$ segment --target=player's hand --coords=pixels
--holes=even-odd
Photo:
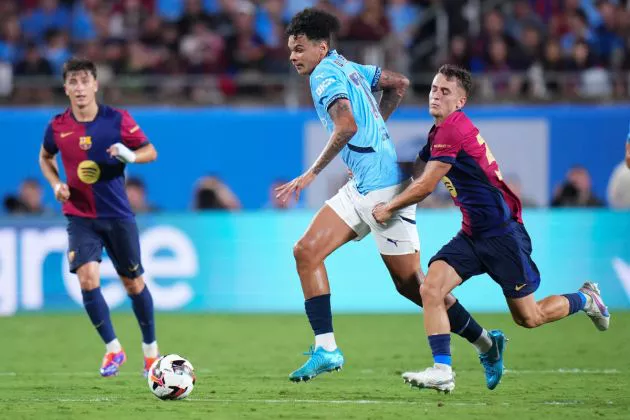
[[[306,188],[315,179],[316,175],[312,171],[307,171],[307,172],[298,177],[291,181],[283,185],[276,188],[277,193],[276,198],[280,199],[282,202],[286,202],[295,192],[295,197],[296,201],[299,201],[300,194],[302,190]]]
[[[59,182],[61,183],[56,184],[54,188],[55,199],[61,202],[61,203],[65,203],[70,197],[70,193],[69,186],[65,183]]]
[[[106,151],[109,153],[110,157],[115,158],[124,163],[131,163],[135,162],[136,158],[136,154],[128,148],[123,144],[118,142],[110,146]]]
[[[372,214],[374,218],[378,223],[384,224],[393,216],[393,211],[389,210],[389,209],[385,203],[379,203],[372,209]]]

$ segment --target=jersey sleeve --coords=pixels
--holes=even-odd
[[[311,88],[313,99],[327,110],[336,100],[342,98],[349,99],[349,95],[345,80],[344,72],[338,71],[329,66],[322,69],[316,69],[316,72],[311,76],[313,81],[311,84]]]
[[[49,154],[54,155],[58,152],[58,148],[56,143],[54,137],[52,126],[52,121],[47,127],[44,135],[43,146],[44,148]]]
[[[453,125],[448,124],[440,127],[435,136],[431,145],[429,160],[437,160],[445,163],[454,164],[457,156],[461,149],[463,137],[457,128]]]
[[[135,150],[149,143],[148,139],[140,127],[126,110],[121,110],[122,117],[121,126],[121,137],[124,145],[133,150]]]
[[[627,142],[630,143],[630,127],[629,130],[627,137]]]
[[[358,70],[368,82],[370,84],[372,92],[374,92],[377,90],[379,79],[380,81],[381,73],[382,71],[380,67],[372,65],[367,65],[355,64]]]
[[[427,142],[424,147],[423,147],[419,153],[418,157],[425,162],[428,162],[430,158],[430,152],[429,143]]]

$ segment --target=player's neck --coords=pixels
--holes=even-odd
[[[434,117],[434,124],[437,126],[441,125],[444,121],[450,117],[453,113],[458,112],[456,111],[458,110],[454,111],[445,116],[438,117]]]
[[[98,112],[98,105],[95,101],[90,104],[84,107],[79,107],[75,105],[72,105],[72,112],[75,119],[79,122],[90,122],[95,119]]]

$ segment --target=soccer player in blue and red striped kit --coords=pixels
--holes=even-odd
[[[96,94],[98,87],[96,67],[91,61],[74,58],[65,63],[63,74],[65,92],[70,101],[70,107],[63,113],[55,116],[47,126],[39,159],[41,170],[53,189],[56,199],[63,203],[62,210],[68,221],[67,228],[69,244],[68,256],[70,271],[78,275],[85,309],[91,321],[105,344],[106,352],[99,373],[105,377],[117,375],[120,367],[126,361],[126,355],[114,332],[108,307],[100,288],[99,264],[105,248],[132,302],[132,307],[141,329],[145,375],[159,353],[155,333],[153,301],[143,276],[138,229],[125,190],[125,165],[132,163],[149,163],[157,158],[156,150],[128,112],[97,103]],[[61,181],[56,158],[57,152],[61,155],[66,181]]]
[[[380,203],[373,208],[373,216],[380,223],[389,220],[396,210],[421,201],[433,191],[440,180],[446,185],[454,202],[462,211],[463,221],[461,231],[430,260],[426,280],[419,288],[424,305],[424,322],[435,365],[421,372],[408,372],[403,374],[404,380],[415,386],[449,392],[455,388],[454,376],[451,366],[449,319],[443,300],[455,287],[473,276],[486,273],[501,286],[512,316],[517,324],[527,328],[534,328],[566,317],[583,310],[599,330],[608,330],[610,315],[601,298],[597,284],[586,281],[577,292],[561,295],[552,295],[536,302],[534,294],[540,283],[540,272],[531,257],[532,245],[522,219],[520,199],[505,185],[497,162],[479,131],[462,111],[472,87],[470,72],[454,66],[446,65],[439,69],[433,80],[429,100],[429,110],[435,123],[429,133],[428,142],[419,155],[419,160],[426,162],[423,174],[388,203]],[[497,374],[503,369],[502,355],[486,355],[498,359]]]

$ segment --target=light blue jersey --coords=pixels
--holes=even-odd
[[[327,109],[339,98],[347,98],[350,102],[358,130],[341,152],[342,159],[352,172],[358,191],[362,194],[399,184],[403,179],[403,175],[397,163],[397,155],[384,121],[380,113],[378,104],[372,93],[379,81],[381,69],[371,65],[361,65],[347,60],[333,49],[316,67],[310,76],[311,93],[319,117],[327,131],[332,134],[334,126]]]

